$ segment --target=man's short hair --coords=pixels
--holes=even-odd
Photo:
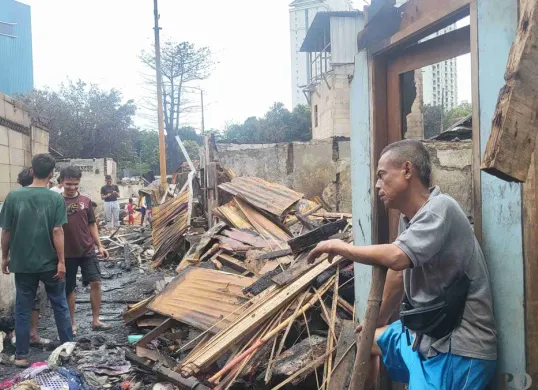
[[[63,168],[60,173],[60,177],[65,180],[69,178],[74,179],[80,179],[82,175],[82,173],[78,167],[74,166],[70,166]]]
[[[39,179],[45,179],[49,177],[54,170],[56,163],[53,157],[49,154],[39,154],[34,156],[32,160],[32,166],[33,172],[35,177]]]
[[[18,174],[18,178],[17,180],[18,184],[22,186],[22,187],[26,187],[32,184],[33,180],[30,169],[29,168],[25,168]]]
[[[110,175],[106,175],[105,178],[106,181],[112,180],[112,177]]]
[[[421,141],[409,139],[395,142],[385,147],[382,152],[381,156],[391,151],[391,160],[398,164],[402,164],[408,161],[412,164],[418,173],[419,178],[422,184],[427,187],[430,187],[431,179],[431,161],[429,153],[427,149]]]

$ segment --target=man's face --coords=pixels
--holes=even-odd
[[[106,183],[108,186],[112,185],[112,180],[111,179],[107,179],[106,182]]]
[[[411,165],[407,162],[403,164],[398,164],[391,160],[391,152],[386,153],[380,158],[377,171],[377,179],[375,188],[381,200],[387,208],[398,209],[402,194],[408,189],[409,181],[406,177]]]
[[[80,183],[80,179],[74,178],[65,178],[62,182],[64,193],[67,197],[73,197],[77,195],[79,188]]]

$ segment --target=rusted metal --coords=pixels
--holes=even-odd
[[[266,211],[276,216],[281,217],[289,207],[302,198],[304,195],[281,185],[275,183],[271,183],[255,177],[234,177],[231,182],[219,184],[219,188],[246,201],[253,206]]]
[[[154,246],[156,250],[153,260],[152,267],[154,268],[160,266],[169,253],[177,251],[182,245],[184,238],[183,236],[189,225],[189,198],[190,190],[186,189],[183,193],[153,209],[153,213],[154,219],[152,233]]]
[[[204,331],[208,330],[213,333],[225,328],[242,313],[241,306],[248,300],[241,290],[253,283],[255,279],[229,273],[196,267],[188,267],[177,277],[148,305],[148,309],[156,313],[164,315]]]

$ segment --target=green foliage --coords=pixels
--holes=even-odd
[[[199,160],[199,153],[200,147],[195,141],[191,140],[182,141],[186,150],[189,155],[189,156],[192,161]]]
[[[299,105],[291,112],[284,107],[283,103],[278,102],[273,104],[267,113],[261,118],[251,117],[247,118],[243,124],[232,124],[227,127],[218,141],[225,143],[243,143],[247,144],[258,143],[275,143],[280,142],[303,141],[311,140],[312,135],[310,109],[304,105]]]
[[[96,158],[111,157],[117,160],[127,159],[133,156],[136,133],[133,123],[136,107],[131,99],[123,104],[121,94],[117,89],[103,90],[92,84],[88,85],[79,79],[77,82],[68,81],[62,84],[58,92],[47,89],[32,91],[19,97],[29,108],[32,116],[47,126],[50,131],[50,146],[66,157],[75,158]]]
[[[146,130],[144,131],[139,131],[136,144],[137,150],[137,154],[141,163],[146,165],[148,167],[143,170],[142,174],[146,173],[150,170],[157,172],[159,169],[159,136],[157,131],[150,131]]]
[[[423,106],[423,112],[424,134],[424,138],[429,139],[435,136],[440,134],[441,130],[441,126],[443,114],[442,106],[438,105],[432,105],[428,104]]]
[[[424,132],[424,138],[428,139],[441,133],[441,123],[442,125],[442,130],[445,131],[458,121],[471,114],[472,112],[472,104],[467,102],[463,102],[444,113],[441,105],[424,105],[423,108]]]
[[[472,114],[472,104],[467,102],[463,102],[461,103],[445,113],[443,120],[444,130],[448,129],[451,126],[458,121],[471,114]]]

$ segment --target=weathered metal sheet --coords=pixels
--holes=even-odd
[[[281,185],[275,183],[271,183],[255,177],[235,177],[231,182],[220,184],[219,188],[233,195],[245,200],[253,206],[259,208],[279,217],[283,215],[287,209],[304,196],[304,195]]]
[[[251,206],[246,202],[238,198],[234,198],[231,202],[218,208],[213,211],[215,214],[229,223],[233,226],[240,229],[247,229],[256,232],[266,243],[265,247],[274,248],[278,248],[283,245],[291,238],[291,235]]]
[[[156,250],[152,265],[154,268],[159,266],[165,258],[167,254],[178,250],[183,242],[183,236],[189,225],[189,190],[185,190],[184,192],[159,206],[154,208],[152,212],[154,217],[152,229],[153,244]]]
[[[335,16],[330,18],[331,59],[331,64],[353,64],[355,60],[355,56],[357,52],[356,38],[362,24],[363,24],[363,20],[357,16],[356,18]]]
[[[243,295],[242,289],[253,283],[256,279],[209,269],[194,267],[188,267],[172,281],[168,285],[148,306],[149,310],[172,318],[201,330],[215,333],[225,328],[234,320],[243,313],[246,307],[240,307],[249,299]]]

